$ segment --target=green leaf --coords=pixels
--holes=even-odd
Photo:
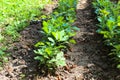
[[[75,26],[73,26],[72,29],[79,31],[81,29]]]
[[[37,56],[33,59],[37,60],[41,60],[39,61],[43,62],[46,60],[41,56]]]
[[[119,24],[120,20],[120,16],[117,17],[117,21]]]
[[[67,36],[64,30],[63,30],[61,31],[60,31],[58,35],[59,35],[59,41],[67,41],[68,39],[68,34]]]
[[[69,42],[71,43],[76,44],[76,41],[74,39],[70,39]]]
[[[45,53],[46,51],[48,55],[51,55],[52,52],[51,47],[50,49],[49,47],[45,49]]]
[[[97,18],[99,22],[102,22],[103,21],[101,17],[99,17]]]
[[[102,15],[107,16],[109,13],[107,10],[103,9],[100,10],[100,11]]]
[[[49,33],[48,24],[46,21],[43,21],[43,28],[41,28],[45,31],[44,32],[48,34]]]
[[[48,40],[52,42],[53,43],[55,43],[54,39],[50,37],[48,37]]]
[[[48,17],[46,15],[42,15],[41,18],[44,19]]]
[[[35,53],[39,55],[43,54],[42,53],[42,50],[40,49],[36,50],[34,50],[34,54]]]
[[[107,25],[110,31],[112,31],[113,30],[115,25],[115,21],[111,20],[107,20]]]
[[[60,51],[57,55],[56,57],[57,63],[56,61],[57,66],[65,66],[67,64],[65,62],[64,53]]]
[[[119,65],[118,63],[117,68],[120,68],[120,64]]]
[[[120,28],[120,22],[116,24],[118,25],[116,26],[119,26]]]
[[[35,47],[44,46],[46,44],[43,42],[37,42],[39,43],[35,44]]]
[[[0,50],[0,56],[4,55],[6,53],[4,51]]]
[[[3,59],[4,62],[8,62],[8,58],[4,56]]]
[[[109,31],[100,31],[99,33],[104,35],[104,38],[112,38],[113,37]]]
[[[59,38],[58,33],[59,32],[52,32],[53,37],[57,40],[58,40],[58,36]]]
[[[112,46],[118,50],[120,50],[120,45],[119,44],[118,45],[114,45]]]
[[[76,35],[76,32],[70,32],[68,33],[69,37],[72,37]]]

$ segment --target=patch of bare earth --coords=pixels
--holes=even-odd
[[[9,63],[6,64],[4,68],[0,73],[0,80],[120,80],[120,71],[112,67],[112,63],[110,63],[110,61],[107,55],[108,55],[109,51],[108,47],[104,46],[102,38],[102,36],[97,34],[96,32],[97,28],[96,23],[97,25],[96,17],[94,13],[94,11],[91,4],[91,0],[80,0],[77,6],[77,19],[74,25],[78,26],[80,29],[80,31],[78,31],[76,36],[74,38],[76,39],[77,43],[78,44],[72,45],[71,46],[71,51],[68,51],[66,55],[66,59],[67,66],[57,69],[58,70],[54,73],[56,74],[48,74],[47,76],[43,76],[43,74],[38,73],[41,72],[38,68],[38,62],[34,60],[34,57],[35,55],[33,51],[35,48],[34,49],[34,44],[40,40],[42,36],[40,34],[41,27],[41,23],[39,23],[31,25],[24,30],[20,32],[21,36],[19,40],[13,43],[8,52],[11,52],[12,54],[9,60],[10,60]]]

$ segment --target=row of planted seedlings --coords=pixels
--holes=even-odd
[[[95,13],[97,14],[97,18],[99,22],[98,27],[99,25],[99,30],[98,28],[97,32],[103,35],[105,39],[105,44],[107,44],[107,45],[112,47],[112,49],[110,55],[114,56],[113,60],[114,59],[116,61],[115,64],[117,63],[117,67],[120,68],[120,1],[117,1],[117,0],[113,2],[112,2],[109,0],[95,0],[93,3],[95,10],[96,8]]]
[[[75,43],[75,41],[72,37],[77,33],[74,31],[79,30],[77,27],[73,26],[72,25],[76,18],[76,14],[75,10],[76,8],[77,0],[59,0],[58,5],[58,6],[50,16],[48,20],[42,22],[43,25],[42,28],[41,32],[43,36],[41,41],[39,41],[36,45],[35,43],[35,47],[37,47],[37,50],[34,50],[34,51],[36,55],[35,59],[39,61],[39,65],[41,68],[42,70],[44,67],[44,70],[51,71],[57,70],[56,69],[56,68],[65,66],[66,64],[65,58],[64,55],[64,51],[68,48],[70,43]]]

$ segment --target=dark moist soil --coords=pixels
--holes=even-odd
[[[104,47],[102,36],[96,33],[97,28],[96,24],[97,24],[96,16],[94,13],[94,11],[91,4],[91,0],[80,0],[78,4],[76,12],[77,12],[77,19],[75,23],[73,24],[80,28],[80,31],[78,31],[76,36],[74,37],[77,42],[77,44],[73,45],[71,45],[71,51],[68,51],[66,55],[66,59],[67,66],[57,69],[57,70],[54,75],[50,74],[52,75],[43,76],[38,73],[41,72],[38,68],[38,62],[34,60],[34,57],[35,55],[33,51],[35,48],[34,49],[34,44],[39,41],[42,37],[40,33],[41,27],[41,23],[33,24],[32,24],[24,30],[20,32],[21,36],[19,40],[13,43],[9,50],[7,51],[12,53],[11,57],[9,58],[10,62],[6,64],[4,68],[0,73],[0,80],[120,80],[120,71],[114,68],[112,63],[110,63],[110,59],[108,55],[109,51],[109,48],[105,46]]]

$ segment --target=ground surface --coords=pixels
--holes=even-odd
[[[37,61],[34,60],[34,56],[35,56],[33,52],[34,48],[34,44],[40,40],[42,36],[40,35],[41,23],[33,24],[32,24],[24,30],[20,32],[21,34],[21,36],[19,40],[13,43],[9,50],[8,51],[12,53],[12,56],[10,58],[10,62],[6,64],[4,68],[0,73],[0,80],[120,80],[120,72],[114,68],[112,67],[112,63],[110,63],[110,61],[107,55],[109,52],[109,51],[108,47],[104,46],[102,38],[102,36],[97,34],[96,31],[97,27],[96,26],[97,22],[95,16],[93,8],[91,6],[91,0],[80,0],[77,7],[77,19],[74,25],[78,26],[80,29],[80,31],[78,31],[76,36],[74,38],[76,39],[77,43],[78,44],[72,45],[71,46],[71,51],[68,51],[66,59],[67,65],[66,67],[58,69],[56,72],[55,76],[51,75],[45,76],[37,75],[39,71],[37,67],[38,66]]]

